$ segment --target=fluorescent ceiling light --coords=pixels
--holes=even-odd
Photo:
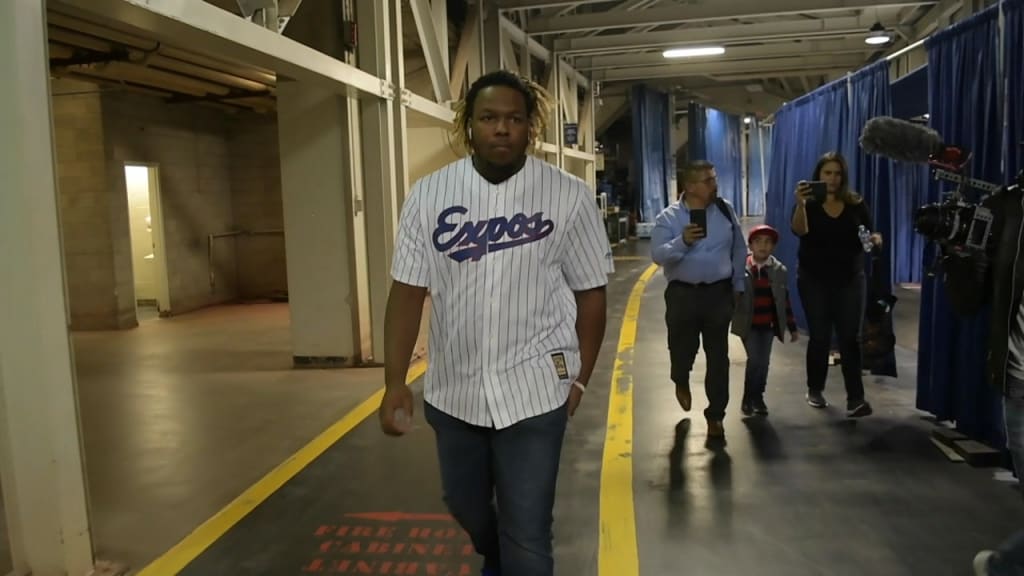
[[[679,58],[720,55],[725,53],[724,47],[696,47],[694,48],[684,48],[670,49],[663,52],[664,58]]]
[[[878,45],[885,44],[891,41],[891,37],[885,29],[880,23],[877,23],[870,28],[869,33],[865,38],[865,43],[871,45]]]

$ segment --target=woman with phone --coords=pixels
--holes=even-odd
[[[847,394],[847,414],[850,418],[871,415],[872,409],[865,396],[861,373],[861,354],[860,343],[866,285],[864,267],[865,248],[860,237],[861,227],[869,232],[873,228],[869,209],[861,196],[849,189],[848,164],[841,154],[831,152],[821,157],[814,170],[812,181],[801,181],[795,191],[796,202],[791,221],[792,230],[800,239],[797,271],[799,296],[806,315],[809,331],[809,341],[806,359],[808,404],[818,409],[829,405],[823,395],[828,369],[828,364],[833,328],[838,335],[843,377]],[[876,247],[882,244],[881,236],[875,233],[870,236],[870,243]]]

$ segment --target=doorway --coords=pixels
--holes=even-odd
[[[131,244],[133,278],[135,293],[137,320],[141,322],[170,314],[168,279],[159,186],[158,167],[150,165],[125,164],[125,172]]]

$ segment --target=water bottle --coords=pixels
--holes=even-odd
[[[870,253],[873,248],[873,244],[871,240],[871,234],[864,225],[860,225],[858,229],[858,235],[861,242],[863,248],[866,253]]]

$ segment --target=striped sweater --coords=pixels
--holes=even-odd
[[[780,336],[782,332],[779,328],[774,298],[772,293],[771,280],[764,268],[759,268],[750,256],[748,259],[747,266],[754,284],[753,315],[751,327],[755,329],[772,329]],[[797,328],[790,301],[787,293],[785,306],[786,312],[786,325],[789,332],[795,332]]]

